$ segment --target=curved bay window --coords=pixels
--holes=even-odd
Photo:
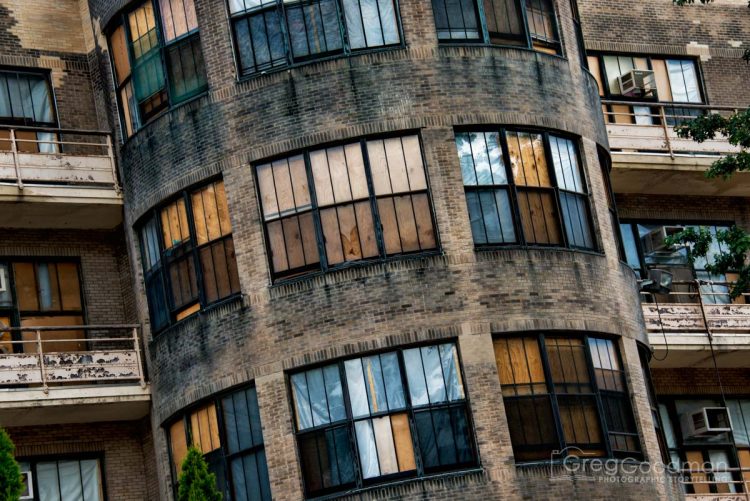
[[[541,335],[497,338],[494,342],[495,353],[515,458],[517,462],[549,460],[557,450],[572,455],[590,457],[643,458],[621,360],[615,343],[606,338]]]
[[[223,499],[234,500],[270,501],[271,497],[261,424],[255,386],[227,394],[199,407],[183,416],[168,427],[170,455],[175,486],[190,443],[202,452],[209,466],[209,470],[216,475],[217,487],[223,495]]]
[[[251,75],[277,67],[338,54],[350,54],[357,51],[400,45],[401,41],[397,4],[394,0],[229,0],[229,8],[232,21],[239,67],[241,75]]]
[[[483,0],[479,3],[475,0],[432,0],[433,11],[437,30],[438,40],[445,43],[470,42],[528,47],[538,51],[554,54],[561,54],[562,50],[555,11],[552,0]]]
[[[488,246],[502,244],[519,244],[594,249],[595,245],[590,212],[589,197],[575,142],[549,133],[502,130],[498,131],[456,132],[456,140],[474,241],[477,246]]]
[[[109,36],[109,42],[120,109],[125,136],[130,136],[161,111],[187,100],[205,91],[207,83],[195,9],[193,0],[147,0],[121,16],[121,20]]]
[[[217,181],[208,185],[180,194],[179,198],[154,212],[143,224],[140,231],[144,275],[153,331],[158,331],[170,324],[187,317],[204,307],[238,293],[240,289],[235,254],[223,181]]]
[[[266,231],[267,244],[274,278],[283,278],[315,271],[325,271],[359,261],[385,258],[389,256],[422,252],[436,249],[437,245],[425,168],[418,135],[408,135],[381,139],[364,139],[342,145],[308,151],[289,157],[259,165],[255,167]]]
[[[453,342],[383,353],[344,361],[294,374],[290,377],[296,426],[306,494],[310,497],[389,480],[469,467],[477,462],[457,348]]]

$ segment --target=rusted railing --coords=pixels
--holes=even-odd
[[[0,387],[11,386],[41,387],[47,393],[50,385],[66,386],[84,383],[103,382],[109,383],[138,382],[145,387],[145,377],[142,364],[138,333],[139,325],[110,325],[58,326],[0,327]],[[14,332],[21,339],[12,340]]]
[[[686,493],[686,498],[695,501],[741,500],[750,501],[750,468],[727,468],[689,469],[680,471],[679,481]],[[728,475],[732,480],[720,478]],[[716,474],[721,475],[718,479]]]
[[[724,282],[702,282],[700,289],[696,282],[682,282],[674,281],[673,290],[667,294],[656,294],[641,291],[642,307],[647,330],[651,332],[661,332],[662,328],[666,332],[706,332],[715,333],[750,332],[750,294],[744,293],[734,300],[730,296],[729,291],[731,284]],[[714,289],[726,289],[718,292]]]
[[[25,183],[109,186],[119,192],[120,188],[117,179],[117,174],[111,132],[35,127],[0,127],[0,183],[4,184],[13,183],[22,191]]]
[[[674,131],[674,125],[692,119],[701,114],[716,113],[727,116],[743,108],[690,104],[680,104],[660,102],[642,102],[602,100],[603,107],[610,145],[613,152],[624,154],[631,153],[668,155],[673,158],[677,156],[712,156],[736,153],[739,149],[731,145],[720,136],[716,139],[698,143],[690,139],[679,138]]]

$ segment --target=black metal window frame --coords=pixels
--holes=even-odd
[[[227,10],[231,26],[235,60],[240,80],[260,75],[279,69],[291,68],[317,61],[325,60],[387,50],[405,48],[399,0],[392,0],[399,42],[357,48],[353,48],[349,36],[344,8],[342,4],[345,0],[329,0],[334,2],[336,7],[339,39],[341,47],[317,53],[312,53],[305,56],[294,56],[293,51],[287,16],[287,11],[296,7],[302,7],[311,5],[323,0],[299,0],[295,1],[271,0],[255,7],[232,13],[227,2]],[[283,46],[283,57],[264,65],[258,65],[255,50],[250,50],[254,63],[253,67],[243,68],[241,48],[238,39],[238,24],[244,22],[248,24],[248,33],[249,29],[250,18],[263,15],[266,41],[270,53],[270,41],[268,37],[268,20],[267,16],[272,13],[276,15]],[[381,23],[381,33],[385,34]]]
[[[464,185],[465,193],[501,189],[510,190],[510,205],[513,218],[516,241],[499,243],[474,244],[476,250],[490,250],[500,247],[533,247],[562,248],[593,252],[601,252],[598,236],[594,226],[590,187],[585,166],[581,152],[580,139],[572,135],[556,131],[526,127],[489,126],[462,126],[454,129],[454,135],[479,132],[494,132],[498,134],[506,176],[507,184],[495,185]],[[555,208],[562,245],[528,242],[523,230],[519,205],[518,187],[523,191],[532,192],[536,190],[546,191],[554,194]],[[542,134],[545,159],[552,187],[539,187],[531,185],[518,185],[515,181],[512,170],[510,153],[507,141],[507,133]],[[561,187],[557,180],[549,138],[551,135],[574,143],[576,157],[581,178],[585,192],[570,192]],[[588,212],[587,228],[592,241],[592,247],[583,247],[570,244],[562,208],[561,193],[570,193],[577,196],[581,195],[585,196]]]
[[[208,405],[213,405],[216,415],[220,447],[203,455],[210,466],[224,473],[224,479],[217,478],[217,487],[222,488],[230,495],[228,499],[234,499],[234,481],[232,468],[230,467],[232,460],[260,453],[265,453],[265,442],[261,429],[260,434],[262,442],[233,453],[228,452],[227,426],[225,422],[223,400],[238,393],[257,388],[254,382],[250,384],[232,388],[205,399],[181,411],[177,417],[172,417],[163,424],[162,428],[166,437],[168,457],[173,492],[176,496],[179,485],[179,479],[174,467],[174,462],[170,427],[182,421],[188,448],[192,443],[193,432],[190,417],[194,412]],[[268,492],[262,487],[258,485],[262,498],[270,501],[270,485],[267,485]],[[260,470],[258,470],[259,478],[261,475]],[[269,497],[263,498],[266,493]]]
[[[355,481],[328,488],[311,493],[305,485],[305,498],[316,498],[342,491],[355,490],[410,478],[423,478],[430,475],[453,471],[470,470],[480,465],[479,451],[476,439],[468,389],[464,383],[466,381],[460,348],[457,340],[453,338],[436,342],[422,343],[373,352],[361,353],[354,357],[346,357],[296,369],[287,374],[289,394],[288,398],[291,414],[295,416],[295,405],[292,387],[291,376],[329,367],[337,368],[346,418],[300,430],[296,419],[293,426],[299,453],[303,437],[333,430],[344,428],[352,456]],[[355,423],[403,413],[407,414],[416,470],[381,475],[368,479],[363,478],[355,427]],[[405,404],[403,408],[372,412],[368,415],[354,417],[351,404],[345,362],[393,353],[397,355],[401,386],[403,390]],[[413,404],[408,381],[404,351],[432,346],[437,347],[444,344],[452,344],[456,350],[460,373],[459,383],[463,391],[463,398],[459,400],[449,400],[439,403]],[[429,468],[425,467],[417,430],[415,414],[452,409],[462,410],[465,414],[469,444],[473,458],[470,462],[466,462]],[[437,443],[437,432],[434,437]]]
[[[106,32],[107,36],[112,81],[115,89],[123,141],[134,135],[147,124],[151,122],[167,111],[207,93],[208,89],[208,82],[193,92],[178,100],[174,95],[174,84],[171,80],[168,65],[169,51],[185,44],[190,44],[200,39],[200,26],[168,41],[164,38],[164,29],[159,0],[143,0],[125,9],[113,17]],[[164,104],[148,117],[141,116],[140,104],[135,96],[134,73],[136,66],[136,61],[133,51],[128,15],[147,3],[151,3],[153,9],[156,34],[156,41],[160,55],[166,100]],[[111,41],[111,37],[119,26],[124,30],[125,43],[130,71],[129,75],[119,84]],[[134,101],[132,105],[128,105],[127,109],[136,120],[132,122],[132,133],[128,134],[125,115],[126,109],[122,102],[122,92],[130,84]],[[198,57],[203,60],[202,52]]]
[[[406,130],[389,133],[362,137],[318,145],[301,150],[294,151],[259,161],[254,162],[252,166],[261,218],[263,222],[265,244],[271,278],[275,282],[307,277],[350,267],[363,266],[406,257],[419,257],[435,255],[441,253],[441,243],[433,204],[428,167],[424,151],[424,144],[419,130]],[[368,191],[368,198],[361,201],[369,200],[378,252],[377,256],[344,262],[330,266],[327,259],[326,245],[320,214],[322,210],[355,204],[357,199],[320,207],[317,201],[315,184],[309,153],[334,147],[350,145],[357,142],[361,148]],[[259,166],[280,160],[288,159],[299,155],[304,157],[306,179],[310,195],[310,207],[303,210],[297,210],[296,215],[311,213],[313,218],[319,262],[299,268],[285,270],[285,273],[275,273],[273,267],[273,253],[268,230],[268,225],[274,222],[283,220],[287,215],[275,217],[266,221],[263,215],[262,195],[257,170]],[[367,151],[367,141],[402,138],[415,135],[419,143],[420,152],[425,178],[426,188],[413,191],[376,195],[371,165]],[[387,253],[383,233],[383,227],[378,207],[378,199],[405,195],[425,195],[428,201],[435,244],[434,248],[403,252],[392,254]]]
[[[596,75],[601,81],[604,92],[602,99],[610,99],[620,101],[632,101],[635,103],[641,103],[651,101],[663,101],[654,97],[631,97],[613,93],[609,87],[609,79],[604,61],[605,56],[632,58],[630,59],[642,58],[646,60],[649,70],[654,71],[653,61],[655,59],[664,60],[665,64],[667,60],[682,61],[688,61],[692,63],[695,70],[695,75],[701,100],[701,103],[693,103],[686,101],[669,101],[679,107],[680,104],[703,104],[707,103],[707,95],[703,78],[703,73],[700,60],[696,58],[666,54],[642,54],[631,52],[611,52],[589,51],[586,56],[596,58],[599,64],[599,75]],[[589,71],[593,73],[593,69],[589,67]]]
[[[725,452],[730,460],[730,469],[739,467],[738,449],[747,449],[737,445],[732,431],[726,433],[727,440],[711,442],[706,441],[687,444],[683,436],[682,425],[676,406],[676,401],[703,400],[713,400],[726,407],[729,400],[744,400],[743,396],[735,395],[729,398],[722,395],[709,393],[704,395],[681,394],[658,396],[658,404],[666,410],[666,416],[664,416],[659,412],[661,418],[666,417],[672,430],[674,435],[675,442],[674,446],[668,446],[668,452],[670,463],[675,455],[681,463],[677,467],[681,469],[689,462],[686,452],[700,452],[705,465],[710,464],[709,451],[714,450]],[[708,481],[717,481],[713,467],[707,468],[702,472]],[[742,481],[742,472],[731,472],[732,480],[737,481]],[[709,484],[709,489],[712,494],[720,493],[715,484]],[[694,491],[693,485],[687,485],[689,491]],[[739,493],[746,492],[741,487]],[[691,476],[688,472],[687,477]]]
[[[167,318],[163,325],[155,324],[154,318],[157,312],[153,311],[152,301],[149,297],[149,310],[151,318],[152,334],[158,334],[173,325],[211,306],[232,300],[241,295],[241,290],[209,302],[205,296],[205,282],[203,276],[203,267],[200,257],[200,251],[209,247],[220,241],[225,242],[233,238],[233,231],[198,245],[191,195],[223,179],[218,177],[184,189],[167,200],[154,207],[142,216],[135,227],[138,238],[144,274],[144,282],[148,296],[150,287],[159,287],[161,305],[165,306]],[[198,310],[181,319],[175,317],[186,305],[174,306],[172,296],[172,282],[169,275],[169,265],[183,259],[191,260],[196,277],[197,297]],[[180,200],[184,201],[188,226],[189,238],[168,250],[164,247],[162,225],[160,215],[162,210]],[[155,224],[159,259],[158,263],[147,269],[147,248],[143,238],[144,230],[150,224]],[[159,284],[151,285],[154,281]]]
[[[690,227],[712,227],[721,230],[729,229],[736,224],[730,221],[713,220],[699,221],[694,220],[654,219],[624,218],[619,221],[619,229],[622,239],[622,232],[627,231],[631,234],[638,256],[639,268],[632,268],[640,278],[648,279],[648,267],[641,239],[638,230],[638,225],[656,225]],[[706,270],[693,268],[694,272],[702,272]],[[632,265],[625,260],[626,264]]]
[[[532,50],[538,52],[543,52],[534,47],[534,43],[540,43],[555,51],[554,56],[565,57],[562,35],[562,30],[560,29],[558,12],[554,2],[550,0],[552,10],[554,37],[542,37],[532,34],[527,10],[528,6],[527,2],[534,2],[540,0],[511,0],[515,2],[521,18],[522,24],[521,28],[523,32],[518,37],[519,44],[507,43],[497,43],[492,41],[492,36],[488,28],[487,15],[483,0],[468,0],[473,6],[474,14],[476,18],[478,35],[473,38],[454,38],[438,39],[439,45],[459,45],[468,44],[518,48]],[[446,2],[448,0],[432,0],[434,10],[434,1]],[[502,34],[509,38],[515,38],[510,34]],[[461,18],[465,18],[463,10]]]
[[[0,128],[7,126],[15,126],[52,127],[52,128],[59,127],[59,121],[55,91],[51,78],[51,70],[43,69],[0,66],[0,75],[4,75],[7,79],[9,75],[13,74],[18,75],[30,75],[43,78],[46,82],[50,100],[51,111],[53,115],[53,120],[48,122],[29,119],[27,118],[20,119],[13,117],[0,117]],[[10,89],[6,81],[6,89],[0,89],[0,93],[6,93],[10,99]],[[12,107],[12,103],[9,98],[9,102]],[[29,88],[29,95],[31,93]]]
[[[507,400],[548,397],[555,426],[554,434],[557,442],[553,444],[543,444],[538,447],[534,446],[519,447],[514,443],[512,449],[522,451],[546,450],[550,445],[557,447],[551,451],[561,453],[581,445],[588,446],[592,444],[566,443],[561,416],[560,397],[573,399],[586,397],[594,399],[597,411],[597,416],[601,437],[600,446],[605,453],[605,457],[623,460],[633,460],[640,461],[644,459],[642,447],[643,443],[633,412],[632,391],[628,387],[620,347],[615,338],[599,334],[593,335],[572,332],[536,333],[507,333],[493,337],[495,343],[506,339],[532,339],[536,341],[544,372],[545,382],[545,393],[537,393],[535,390],[529,394],[503,395],[507,411]],[[589,339],[600,339],[613,343],[618,359],[623,386],[627,393],[623,393],[625,405],[633,420],[634,432],[625,434],[635,438],[640,449],[638,453],[628,450],[627,455],[615,453],[610,442],[610,433],[624,435],[621,431],[610,432],[602,396],[607,395],[608,390],[600,388],[596,375]],[[591,389],[591,393],[571,393],[555,389],[556,385],[570,385],[571,383],[557,383],[553,380],[547,345],[547,338],[574,339],[582,340],[586,363],[586,367]],[[516,460],[516,464],[535,463],[539,460]],[[544,458],[544,461],[564,459],[564,456]],[[538,415],[535,420],[539,426]],[[512,388],[519,386],[515,383]],[[509,385],[503,385],[504,389]],[[524,351],[524,356],[528,356]]]
[[[31,499],[35,501],[41,501],[39,495],[38,479],[36,468],[39,463],[47,463],[63,461],[75,461],[96,460],[98,464],[99,477],[102,496],[102,501],[108,501],[109,497],[107,491],[107,482],[105,473],[105,458],[103,453],[80,453],[76,454],[72,453],[70,454],[58,454],[38,456],[20,456],[15,459],[19,463],[25,463],[29,464],[32,476],[32,483],[33,495]]]
[[[14,256],[12,257],[0,257],[0,265],[5,265],[7,273],[7,287],[10,292],[12,306],[8,307],[0,306],[0,316],[10,317],[11,327],[20,327],[22,316],[61,316],[80,317],[85,326],[87,315],[86,310],[85,293],[82,269],[80,258],[62,257]],[[81,310],[21,310],[20,303],[16,289],[15,276],[13,269],[13,265],[20,262],[25,262],[34,264],[34,272],[36,277],[36,264],[43,263],[70,263],[76,266],[79,287]],[[22,341],[22,332],[12,332],[11,341]],[[13,348],[16,353],[23,353],[23,345],[15,344]],[[58,281],[58,294],[62,298],[62,292]],[[71,330],[75,330],[75,326],[71,326]]]
[[[598,157],[606,192],[611,225],[614,237],[617,245],[618,256],[621,262],[627,262],[624,245],[620,228],[620,224],[615,195],[611,182],[611,176],[610,176],[612,165],[610,154],[602,146],[597,146]]]

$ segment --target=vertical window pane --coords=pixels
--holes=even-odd
[[[165,41],[169,42],[173,39],[183,35],[198,28],[197,19],[193,0],[159,0],[159,5],[163,23]]]
[[[283,36],[279,14],[272,2],[266,2],[273,6],[269,9],[238,19],[233,22],[238,54],[239,52],[241,70],[244,75],[264,71],[287,63]]]
[[[480,38],[480,32],[478,28],[478,17],[476,7],[473,0],[432,0],[433,13],[434,13],[438,39],[442,41],[463,40],[474,40]]]
[[[174,471],[179,475],[183,461],[187,454],[187,450],[188,446],[186,433],[183,420],[179,420],[171,425],[169,429],[170,445],[170,450],[173,463]]]
[[[288,31],[291,41],[292,56],[296,59],[304,59],[313,56],[341,51],[343,47],[339,25],[337,4],[332,0],[316,0],[311,3],[290,3],[285,9],[287,20]]]
[[[354,455],[350,445],[347,428],[339,427],[331,430],[315,432],[300,437],[300,451],[304,481],[307,493],[310,497],[321,490],[352,484],[355,480],[355,474],[353,465]]]
[[[557,207],[552,193],[532,190],[524,191],[519,188],[517,197],[522,228],[527,242],[531,244],[554,245],[562,245],[562,237],[559,226]]]
[[[523,19],[518,0],[484,0],[484,5],[487,27],[491,43],[502,44],[526,44]]]
[[[344,11],[350,47],[356,49],[394,44],[400,41],[393,0],[344,0]]]
[[[212,402],[198,409],[190,414],[190,433],[191,443],[203,453],[205,454],[221,447],[219,436],[218,424],[215,405]]]
[[[529,29],[532,39],[532,45],[537,50],[554,54],[559,53],[559,44],[554,7],[551,0],[527,0],[526,4],[527,10],[527,17]]]

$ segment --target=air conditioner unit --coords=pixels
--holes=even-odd
[[[695,437],[709,436],[731,431],[731,422],[727,407],[706,407],[696,411],[685,413],[681,416],[681,427],[686,438]]]
[[[620,88],[621,94],[625,96],[634,97],[656,97],[656,87],[655,83],[654,72],[650,70],[643,70],[633,69],[617,78]]]
[[[34,498],[33,486],[32,475],[31,471],[22,471],[21,474],[24,488],[19,499],[22,500],[33,500]]]
[[[666,238],[671,235],[678,233],[684,230],[684,228],[680,226],[660,226],[641,237],[643,249],[645,254],[650,254],[658,252],[668,252],[680,247],[680,245],[676,245],[670,249],[666,244]]]

